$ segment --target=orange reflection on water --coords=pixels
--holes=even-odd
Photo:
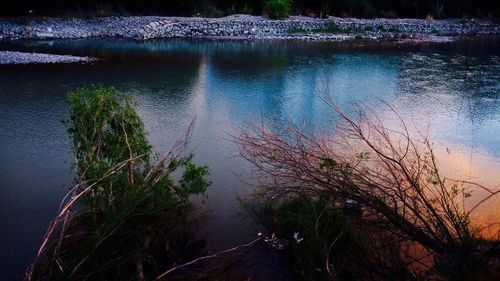
[[[462,148],[454,147],[448,144],[439,144],[439,147],[435,147],[435,153],[438,160],[442,175],[449,178],[477,183],[485,187],[494,192],[500,190],[500,160],[492,155],[482,151],[466,151]],[[500,193],[480,204],[471,214],[473,224],[481,228],[481,233],[487,237],[498,239],[500,228]],[[463,203],[466,210],[470,210],[488,196],[491,194],[487,191],[469,184],[464,185],[471,193],[471,197],[465,199]]]

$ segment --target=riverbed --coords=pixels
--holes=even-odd
[[[221,249],[253,240],[260,228],[244,217],[239,198],[252,194],[253,187],[241,179],[250,179],[249,165],[237,155],[237,148],[230,138],[248,121],[282,124],[289,119],[307,124],[313,130],[329,130],[332,113],[322,99],[328,94],[349,113],[354,102],[370,103],[382,117],[387,109],[380,105],[381,100],[391,104],[412,126],[427,128],[435,145],[446,152],[440,153],[445,170],[454,176],[500,188],[500,49],[500,41],[496,36],[438,44],[400,45],[361,42],[335,43],[331,42],[196,40],[169,39],[144,41],[120,40],[49,40],[1,42],[0,50],[59,54],[98,58],[92,64],[18,65],[0,66],[0,191],[0,223],[3,227],[3,237],[0,241],[0,280],[19,279],[35,252],[49,221],[56,213],[61,199],[73,181],[71,143],[61,120],[68,116],[67,93],[77,87],[100,83],[114,86],[122,93],[131,94],[139,104],[139,114],[144,119],[151,143],[159,153],[167,151],[195,116],[196,121],[190,146],[197,162],[210,165],[212,183],[201,206],[208,211],[206,220],[199,229],[199,236],[206,238],[213,249]],[[241,271],[257,280],[286,280],[286,275],[273,267],[271,262],[253,260],[242,267]],[[490,221],[500,218],[499,200],[486,204],[477,220]]]

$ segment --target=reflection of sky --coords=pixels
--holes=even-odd
[[[226,68],[224,63],[214,62],[218,57],[209,57],[207,69],[207,102],[211,108],[221,106],[230,110],[231,119],[237,123],[243,122],[249,116],[276,119],[291,118],[296,121],[303,118],[309,121],[316,127],[320,123],[327,123],[330,110],[321,99],[326,94],[332,95],[335,101],[349,111],[349,105],[353,102],[364,102],[371,103],[381,99],[392,105],[410,122],[422,126],[430,125],[433,137],[467,147],[472,147],[498,155],[500,151],[499,87],[500,75],[500,68],[497,57],[482,59],[468,59],[461,55],[451,56],[428,54],[411,54],[407,56],[394,56],[370,54],[323,54],[320,60],[301,57],[300,54],[294,56],[292,65],[286,56],[281,58],[282,62],[266,73],[255,74],[254,68],[266,67],[259,64],[263,62],[258,58],[249,72],[235,70],[234,61],[232,67]],[[470,67],[461,65],[470,63]]]
[[[353,102],[364,102],[375,105],[375,111],[391,126],[394,121],[387,107],[380,104],[380,99],[393,106],[409,125],[425,132],[430,125],[430,136],[437,146],[447,148],[450,153],[440,154],[447,176],[480,182],[494,188],[500,188],[500,178],[497,171],[500,167],[498,156],[500,145],[500,127],[498,107],[498,81],[493,83],[498,65],[478,60],[473,61],[473,71],[482,73],[487,81],[474,81],[472,86],[461,78],[461,70],[472,76],[470,68],[462,70],[454,65],[463,63],[463,59],[449,56],[423,55],[405,57],[370,54],[330,54],[312,63],[310,59],[295,55],[294,64],[290,64],[287,57],[274,58],[272,70],[266,73],[258,73],[252,68],[247,73],[234,65],[227,68],[224,62],[216,61],[219,57],[207,56],[204,62],[197,89],[202,95],[203,105],[197,107],[210,122],[202,121],[205,130],[221,134],[234,130],[228,124],[241,124],[250,118],[257,121],[261,119],[283,120],[289,118],[297,122],[304,119],[313,127],[323,128],[329,126],[331,111],[322,99],[325,94],[331,94],[336,102],[349,112]],[[489,207],[479,210],[483,219],[495,219],[499,214],[493,206],[500,201],[496,200],[488,203]],[[476,192],[469,204],[475,202],[484,195]],[[219,142],[217,136],[207,142]],[[253,68],[262,67],[256,63]],[[475,75],[475,80],[483,78]],[[257,62],[262,62],[258,57]]]
[[[402,101],[402,107],[405,111],[409,109],[414,119],[420,122],[428,121],[432,127],[433,136],[461,146],[472,147],[491,153],[496,156],[500,156],[500,64],[498,56],[475,57],[469,57],[461,55],[451,55],[430,54],[426,55],[418,54],[411,54],[401,59],[401,68],[397,102]]]
[[[302,62],[300,55],[293,58],[298,64],[291,65],[285,60],[279,67],[275,67],[271,73],[257,75],[238,72],[218,67],[214,69],[209,66],[208,93],[215,102],[228,104],[232,119],[240,123],[249,117],[242,113],[256,117],[275,119],[291,118],[296,121],[305,119],[317,125],[318,122],[328,122],[325,117],[330,115],[331,111],[322,99],[327,94],[331,94],[337,103],[347,107],[353,102],[368,102],[377,99],[385,99],[393,95],[397,77],[397,67],[393,58],[374,55],[329,55],[319,62],[312,62],[306,59]],[[260,64],[254,64],[253,68],[260,68]]]

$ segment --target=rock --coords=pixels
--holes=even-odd
[[[39,53],[26,53],[20,52],[0,51],[0,64],[30,64],[53,63],[81,63],[90,62],[96,60],[95,58],[64,55],[43,54]]]
[[[54,36],[54,34],[53,33],[45,32],[36,32],[36,37],[41,38],[53,38]]]
[[[487,21],[469,22],[464,23],[459,20],[439,20],[434,22],[418,19],[362,19],[330,17],[326,19],[311,18],[300,16],[295,16],[285,20],[270,20],[266,18],[246,15],[233,15],[228,17],[217,19],[195,18],[159,17],[148,16],[140,17],[112,17],[93,19],[79,19],[65,20],[54,18],[42,21],[34,20],[27,24],[0,19],[0,33],[3,38],[22,38],[26,39],[47,38],[77,38],[100,37],[116,37],[133,38],[141,40],[156,38],[183,37],[236,38],[279,39],[328,40],[350,40],[357,34],[364,39],[373,40],[385,39],[392,40],[396,37],[418,35],[422,38],[434,36],[449,36],[487,34],[500,34],[500,24]],[[334,25],[338,31],[346,30],[349,37],[340,37],[337,31],[328,31]],[[291,35],[288,30],[298,30]]]

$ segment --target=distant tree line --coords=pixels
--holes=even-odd
[[[7,16],[41,15],[45,16],[62,15],[78,16],[121,15],[170,15],[187,16],[198,15],[216,17],[239,13],[262,15],[266,0],[18,0],[5,3],[0,11],[0,15]],[[495,0],[293,0],[292,14],[323,16],[328,15],[362,17],[370,18],[377,17],[400,17],[423,18],[430,14],[433,18],[454,17],[491,17],[498,18],[500,13],[500,0]]]

